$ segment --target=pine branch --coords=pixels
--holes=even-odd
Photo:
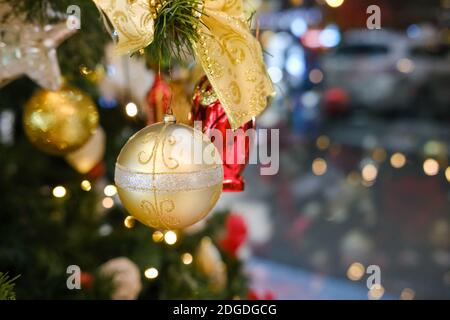
[[[7,273],[4,273],[0,272],[0,300],[15,300],[16,298],[14,290],[15,283],[13,282],[17,279],[21,276],[19,275],[11,279],[10,278]]]
[[[197,12],[202,13],[199,9],[203,1],[199,0],[174,0],[172,1],[162,1],[161,6],[158,12],[155,22],[155,27],[154,40],[145,50],[146,57],[148,62],[154,65],[156,61],[161,65],[170,65],[172,58],[180,62],[185,62],[194,55],[193,43],[198,39],[197,27],[199,20],[194,14]]]

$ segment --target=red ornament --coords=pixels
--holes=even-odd
[[[274,300],[275,298],[275,296],[273,292],[269,290],[267,290],[262,294],[258,294],[255,290],[251,289],[249,289],[248,292],[248,300]]]
[[[245,241],[247,237],[247,226],[243,217],[237,214],[232,213],[227,216],[225,224],[225,234],[219,242],[221,249],[228,253],[233,257],[235,257],[238,250]]]
[[[147,124],[149,125],[154,123],[163,121],[164,114],[165,114],[170,103],[171,95],[170,86],[164,81],[158,72],[155,76],[154,82],[152,86],[147,94],[147,106],[145,110],[147,115]]]
[[[87,173],[87,177],[91,180],[94,181],[101,177],[105,174],[106,170],[106,167],[104,162],[102,161],[100,161],[97,165]]]
[[[250,129],[255,129],[255,121],[250,121],[240,127],[235,133],[233,141],[227,141],[227,137],[226,130],[231,128],[228,118],[222,106],[206,76],[204,76],[200,81],[196,87],[193,98],[193,110],[194,120],[198,121],[202,121],[202,130],[205,135],[210,135],[213,129],[221,131],[223,142],[222,150],[218,148],[221,153],[223,164],[224,174],[223,191],[228,192],[238,192],[244,190],[244,180],[241,175],[249,160],[250,139],[245,133]],[[245,146],[238,147],[237,140],[245,141]],[[228,163],[227,159],[233,157],[232,163]]]
[[[81,272],[80,279],[80,283],[82,288],[90,289],[93,287],[94,281],[94,277],[91,273],[87,272]]]

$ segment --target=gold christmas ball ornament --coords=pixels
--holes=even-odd
[[[38,90],[26,104],[24,112],[23,121],[25,132],[31,143],[36,146],[40,150],[53,155],[64,155],[77,149],[84,145],[94,133],[97,129],[99,118],[97,110],[95,105],[91,98],[81,91],[75,88],[66,87],[56,91]]]
[[[117,160],[115,172],[115,182],[121,202],[128,212],[139,221],[151,227],[164,230],[182,229],[196,223],[206,216],[216,203],[222,191],[223,171],[219,153],[208,137],[191,127],[175,123],[175,116],[166,115],[163,122],[151,125],[141,130],[131,137],[121,150]]]

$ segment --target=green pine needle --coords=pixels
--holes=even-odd
[[[15,283],[13,282],[17,279],[21,276],[19,275],[11,279],[10,278],[7,273],[4,273],[0,272],[0,300],[15,300],[16,298],[14,290]]]
[[[171,1],[162,1],[162,6],[158,12],[158,15],[155,21],[155,27],[154,40],[145,50],[146,57],[150,64],[171,65],[171,58],[181,62],[186,61],[194,55],[193,44],[198,39],[197,26],[200,22],[198,18],[194,16],[194,12],[199,12],[199,7],[203,2],[200,0],[175,0]]]

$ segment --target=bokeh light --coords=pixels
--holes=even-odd
[[[357,262],[351,264],[347,271],[347,276],[350,280],[355,281],[357,281],[361,279],[365,273],[365,267],[361,263]]]
[[[344,0],[326,0],[326,2],[330,7],[335,8],[336,8],[340,6],[344,3]]]
[[[146,269],[144,273],[145,277],[149,279],[154,279],[158,277],[159,273],[157,269],[153,267],[149,267],[151,268]]]
[[[398,152],[397,152],[393,154],[390,159],[391,166],[398,169],[404,166],[406,162],[406,158],[402,153]]]
[[[426,159],[423,164],[423,169],[426,175],[431,176],[437,175],[439,171],[439,164],[435,159],[429,158],[430,159]]]
[[[363,167],[362,172],[362,177],[365,181],[370,182],[374,181],[376,178],[378,174],[378,170],[376,166],[373,164],[367,164]]]
[[[112,197],[117,194],[117,190],[116,186],[112,185],[109,185],[105,186],[104,190],[104,194],[109,197]]]
[[[167,244],[172,245],[176,243],[177,241],[177,234],[173,231],[167,231],[164,235],[164,240]]]
[[[81,189],[84,191],[90,191],[92,187],[90,181],[88,180],[83,180],[80,185]]]
[[[138,113],[138,109],[136,104],[132,102],[130,102],[126,105],[125,109],[126,113],[129,117],[135,117]]]
[[[132,216],[127,216],[124,221],[124,225],[125,227],[130,229],[134,227],[135,225],[135,218]]]
[[[114,200],[110,197],[105,197],[102,201],[102,205],[105,209],[109,209],[113,207],[114,205]]]
[[[315,158],[312,164],[312,170],[314,174],[319,176],[325,174],[327,170],[327,165],[326,161],[322,158]]]
[[[193,256],[189,253],[184,253],[181,258],[183,263],[183,264],[188,265],[192,263],[193,261]]]
[[[164,234],[160,231],[158,230],[154,232],[153,231],[152,238],[154,242],[159,242],[163,241],[164,237]]]
[[[63,198],[67,193],[66,188],[62,186],[57,186],[53,189],[52,193],[54,197],[59,198]]]

